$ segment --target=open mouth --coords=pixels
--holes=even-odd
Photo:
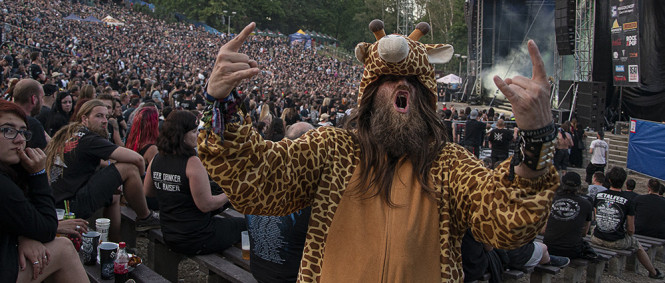
[[[408,104],[409,98],[409,92],[405,91],[400,91],[396,94],[395,99],[394,106],[397,112],[404,113],[408,112],[409,102]]]

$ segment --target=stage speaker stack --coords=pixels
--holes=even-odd
[[[577,82],[578,86],[578,92],[576,106],[576,114],[579,123],[596,131],[603,129],[605,124],[606,92],[606,83],[602,82]]]
[[[556,0],[555,5],[555,30],[557,49],[559,55],[574,55],[575,45],[576,0]]]

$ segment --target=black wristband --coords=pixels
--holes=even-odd
[[[541,128],[533,130],[521,130],[520,128],[519,134],[526,139],[532,138],[537,139],[549,136],[553,134],[556,138],[556,128],[553,122],[552,122],[547,125]],[[554,138],[550,139],[553,140]]]

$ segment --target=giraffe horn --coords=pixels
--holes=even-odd
[[[384,29],[384,24],[381,20],[377,19],[375,19],[369,24],[369,28],[373,33],[377,41],[382,38],[386,36]]]
[[[408,36],[411,40],[417,41],[423,36],[430,32],[430,25],[425,22],[421,22],[416,25],[416,27],[412,33]]]

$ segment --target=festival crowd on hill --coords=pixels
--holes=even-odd
[[[3,214],[14,216],[22,210],[11,211],[23,203],[28,220],[2,216],[1,226],[17,230],[0,235],[9,245],[0,247],[4,251],[14,244],[14,252],[3,252],[3,269],[22,255],[36,270],[71,279],[80,277],[82,270],[75,268],[66,273],[58,263],[50,267],[40,264],[50,256],[57,258],[73,254],[66,241],[53,239],[55,232],[79,235],[88,229],[85,220],[101,207],[112,221],[110,240],[119,241],[119,204],[129,204],[137,213],[137,231],[162,227],[166,243],[179,252],[196,254],[219,252],[239,241],[241,230],[254,229],[254,233],[271,234],[256,224],[285,220],[213,219],[214,214],[229,207],[228,199],[209,178],[196,154],[196,138],[198,122],[205,107],[204,89],[218,50],[231,37],[214,35],[187,23],[168,23],[114,4],[90,6],[66,1],[0,1],[3,42],[0,51],[0,89],[3,99],[0,109],[3,150],[13,148],[1,161],[1,186],[12,190]],[[554,162],[563,177],[543,243],[534,242],[506,254],[511,261],[503,265],[526,267],[542,263],[565,266],[570,258],[593,258],[598,256],[583,238],[591,230],[590,223],[597,223],[592,243],[616,248],[642,248],[631,236],[634,232],[665,239],[665,224],[652,224],[665,216],[662,184],[653,178],[648,183],[649,195],[635,197],[622,191],[624,185],[635,188],[621,168],[605,170],[608,148],[601,131],[592,145],[586,146],[584,127],[573,121],[561,124]],[[362,66],[354,62],[320,55],[321,47],[308,48],[279,37],[251,36],[241,50],[258,63],[262,73],[236,88],[247,98],[243,103],[265,140],[295,139],[305,131],[320,126],[342,126],[344,119],[356,106],[356,98]],[[485,157],[487,166],[494,167],[511,156],[514,142],[519,138],[508,117],[493,110],[445,108],[438,111],[447,127],[449,140],[461,144],[478,157]],[[489,271],[495,250],[473,240],[473,235],[466,233],[465,272],[471,275],[482,275]],[[256,269],[267,282],[273,280],[266,275],[283,264],[252,250]],[[72,222],[54,222],[54,209],[62,207],[64,200],[71,200],[79,218]],[[123,26],[109,26],[102,23],[63,19],[72,13],[82,18],[111,16],[123,22]],[[304,241],[309,213],[298,211],[298,231],[289,231],[289,240]],[[593,155],[586,172],[587,187],[576,173],[566,172],[567,166],[582,167],[584,151]],[[301,254],[288,254],[290,272],[279,271],[279,275],[293,280]],[[592,209],[614,205],[617,199],[625,199],[620,205],[625,215],[611,214],[612,209],[598,209],[603,218],[595,218]],[[663,277],[641,253],[637,255],[654,279]],[[89,183],[94,181],[107,187],[103,193],[94,193]],[[26,275],[12,273],[0,277],[9,282]],[[55,195],[33,188],[51,185]],[[27,249],[38,245],[45,242],[34,256]],[[560,231],[574,231],[578,236],[562,235]],[[571,209],[581,210],[572,218],[567,212]],[[181,194],[174,194],[176,178]],[[115,190],[122,185],[124,198]],[[491,155],[483,154],[483,149],[490,149]],[[652,219],[657,210],[661,218]],[[18,148],[27,142],[27,149]]]

